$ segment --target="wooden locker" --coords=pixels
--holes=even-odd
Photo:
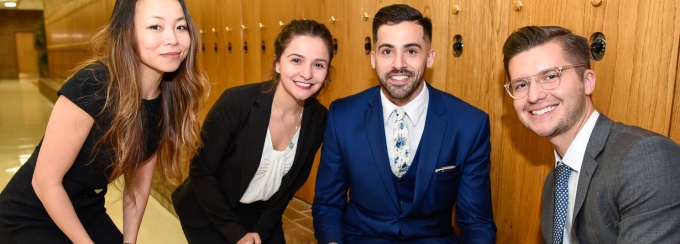
[[[266,79],[263,75],[261,64],[262,54],[260,48],[261,40],[261,31],[259,27],[261,18],[260,13],[261,0],[244,0],[242,3],[242,23],[241,27],[243,35],[243,42],[241,46],[244,54],[244,80],[245,84],[255,83],[263,81]]]
[[[235,86],[244,85],[244,80],[243,71],[244,67],[243,63],[244,53],[242,47],[243,42],[241,26],[242,10],[242,5],[241,1],[225,0],[218,0],[220,3],[217,10],[218,14],[217,16],[221,24],[219,31],[219,54],[219,61],[218,72],[220,87],[220,91],[213,91],[210,93],[216,93],[217,96],[221,95],[222,91]]]
[[[599,7],[593,6],[589,1],[586,5],[586,11],[583,36],[590,38],[596,31],[605,34],[607,44],[603,58],[599,61],[590,62],[597,75],[597,81],[593,97],[596,109],[616,121],[634,125],[668,136],[671,124],[671,117],[674,95],[674,89],[676,85],[678,61],[678,46],[680,35],[680,3],[672,0],[658,1],[644,1],[637,0],[624,2],[614,1],[606,1]]]

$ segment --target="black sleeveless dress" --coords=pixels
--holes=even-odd
[[[64,176],[63,185],[82,224],[95,243],[123,243],[123,236],[106,213],[104,196],[107,191],[108,179],[111,174],[112,148],[108,144],[98,148],[97,152],[93,153],[96,142],[101,138],[111,122],[110,116],[101,113],[105,102],[107,70],[101,63],[96,63],[79,71],[61,87],[58,94],[66,97],[94,118],[94,124],[73,165]],[[49,216],[41,202],[36,195],[31,183],[37,159],[41,146],[42,140],[29,159],[18,171],[0,194],[0,243],[71,243]],[[143,100],[143,111],[146,145],[146,154],[149,158],[156,151],[160,134],[161,102],[160,96],[156,100]]]

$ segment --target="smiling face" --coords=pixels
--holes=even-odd
[[[326,45],[321,38],[302,35],[294,37],[283,51],[280,58],[275,64],[275,72],[280,74],[279,88],[283,88],[289,95],[297,100],[305,100],[317,93],[324,83],[329,68],[330,58]]]
[[[187,25],[183,10],[178,0],[137,0],[134,18],[135,32],[137,40],[139,57],[141,61],[141,70],[143,78],[152,79],[159,79],[162,74],[166,72],[172,72],[176,70],[188,54],[191,42]]]
[[[595,83],[595,73],[591,70],[586,70],[581,78],[577,68],[562,70],[559,86],[551,90],[542,89],[533,79],[529,86],[529,92],[525,97],[514,100],[514,107],[521,122],[527,127],[540,136],[547,137],[557,146],[562,142],[568,146],[585,123],[588,117],[594,110],[590,95],[593,91]],[[509,61],[508,68],[510,79],[514,79],[532,76],[543,70],[572,64],[564,58],[563,51],[559,44],[553,41],[530,49],[518,54]]]
[[[381,25],[377,31],[376,50],[371,52],[371,63],[376,72],[381,85],[381,89],[386,93],[389,100],[393,103],[399,106],[406,104],[418,95],[423,88],[423,83],[425,71],[427,67],[431,67],[434,61],[435,52],[431,49],[431,44],[425,41],[423,27],[413,22],[405,21],[394,25]]]

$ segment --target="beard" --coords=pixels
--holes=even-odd
[[[404,68],[398,70],[394,69],[388,72],[383,76],[378,76],[378,79],[382,88],[389,94],[389,96],[395,99],[404,99],[409,97],[415,92],[416,88],[420,86],[424,79],[424,74],[419,74],[416,78],[415,72]],[[411,80],[407,83],[403,85],[395,85],[388,82],[389,78],[391,74],[407,74]]]

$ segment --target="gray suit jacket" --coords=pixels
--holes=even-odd
[[[588,143],[578,182],[573,219],[573,230],[580,243],[680,243],[680,146],[666,137],[637,127],[616,123],[601,114],[597,121]],[[552,243],[554,201],[555,179],[553,169],[545,180],[542,200],[543,208],[541,226],[544,243]]]

